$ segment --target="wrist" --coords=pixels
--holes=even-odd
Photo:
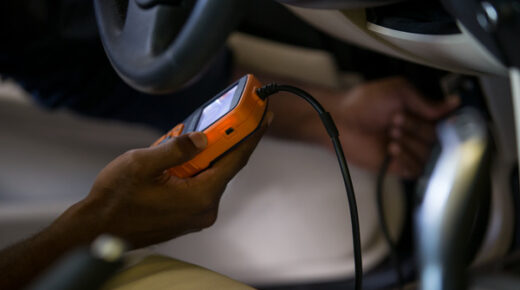
[[[53,223],[45,231],[47,235],[53,237],[63,248],[70,249],[83,245],[88,245],[98,236],[102,233],[101,226],[102,222],[98,219],[100,218],[89,200],[82,200],[69,208]]]

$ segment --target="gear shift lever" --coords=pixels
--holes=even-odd
[[[416,213],[416,239],[419,256],[420,276],[420,289],[427,290],[460,290],[466,288],[465,269],[467,264],[474,254],[483,237],[475,237],[475,229],[486,227],[487,216],[483,214],[490,204],[486,200],[489,196],[489,176],[490,160],[489,155],[490,141],[485,121],[477,110],[470,108],[466,108],[461,110],[455,115],[439,124],[437,130],[439,141],[439,147],[436,155],[430,163],[426,175],[420,180],[419,193],[420,204]]]

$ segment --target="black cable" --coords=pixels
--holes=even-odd
[[[352,233],[354,253],[355,277],[354,276],[355,290],[361,290],[362,286],[362,278],[363,274],[360,235],[359,221],[356,201],[349,171],[340,140],[339,139],[339,133],[331,116],[321,105],[317,100],[305,91],[295,87],[287,85],[278,85],[273,83],[266,85],[261,88],[257,89],[258,96],[264,100],[269,96],[281,91],[289,92],[302,98],[308,102],[318,113],[332,141],[335,150],[342,174],[346,190],[349,205],[352,227]]]
[[[387,155],[384,160],[378,173],[377,179],[376,192],[376,199],[378,215],[379,222],[383,233],[384,238],[389,248],[390,252],[390,258],[394,268],[397,277],[398,289],[403,289],[404,281],[404,277],[402,271],[401,265],[401,261],[398,252],[397,247],[391,236],[385,219],[385,215],[383,203],[383,189],[384,181],[389,165],[391,161],[391,157]]]

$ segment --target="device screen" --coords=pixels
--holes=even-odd
[[[204,108],[198,124],[195,131],[202,131],[204,130],[216,121],[228,113],[231,108],[233,99],[237,86],[235,86],[220,97],[208,105]]]

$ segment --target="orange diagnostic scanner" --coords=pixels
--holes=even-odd
[[[152,146],[155,146],[182,134],[199,131],[204,132],[208,140],[208,144],[206,148],[193,159],[181,165],[169,169],[169,173],[180,178],[184,178],[191,177],[210,166],[212,162],[241,142],[258,129],[266,112],[267,105],[267,101],[262,99],[256,94],[256,90],[261,87],[260,82],[253,76],[249,74],[245,76],[206,103],[195,111],[180,124],[175,127],[156,141]]]

